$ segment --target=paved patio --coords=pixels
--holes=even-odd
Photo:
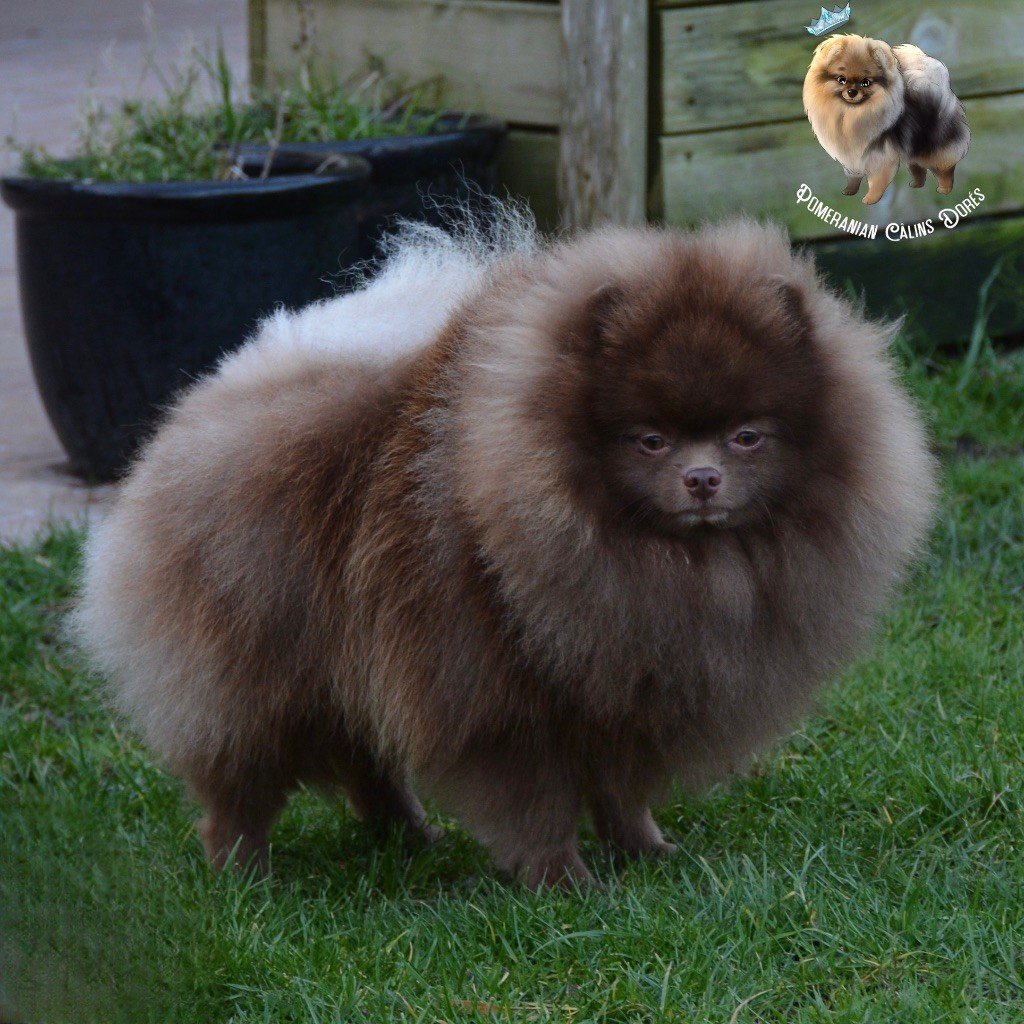
[[[156,83],[142,74],[149,54],[161,62],[177,57],[190,42],[215,43],[219,30],[233,67],[245,73],[245,0],[152,0],[152,19],[146,20],[144,0],[1,0],[0,9],[0,140],[14,134],[20,141],[38,142],[57,152],[70,145],[83,88],[91,82],[98,97],[105,100],[156,90]],[[13,218],[7,207],[0,207],[0,541],[29,539],[49,521],[83,520],[101,510],[113,489],[88,487],[64,470],[64,457],[36,394],[23,339],[17,293]],[[0,156],[0,168],[11,171],[14,157],[7,151]]]

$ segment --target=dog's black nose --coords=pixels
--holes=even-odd
[[[684,483],[688,491],[696,497],[705,500],[713,496],[721,484],[722,480],[719,470],[709,467],[692,468],[686,472],[684,478]]]
[[[852,88],[847,90],[847,94],[851,99],[856,98],[858,94],[858,89]]]

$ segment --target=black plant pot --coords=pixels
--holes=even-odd
[[[493,186],[494,164],[506,131],[501,122],[452,114],[441,119],[434,134],[283,147],[274,152],[267,180],[153,184],[115,184],[4,178],[0,195],[16,211],[17,251],[22,310],[34,374],[45,408],[75,472],[101,481],[118,477],[176,390],[210,368],[221,355],[242,343],[261,317],[280,305],[295,308],[337,292],[354,262],[373,256],[380,233],[398,216],[440,222],[437,203],[472,200]],[[249,174],[257,174],[267,161],[267,147],[239,147],[237,160]]]
[[[506,126],[488,119],[454,115],[441,120],[434,134],[280,147],[265,180],[126,184],[3,178],[0,194],[16,215],[18,281],[33,371],[46,411],[76,473],[102,481],[119,477],[177,389],[211,368],[222,354],[241,345],[261,317],[279,305],[295,308],[337,292],[352,264],[373,255],[381,231],[397,216],[438,220],[436,202],[468,200],[490,187]],[[239,159],[249,172],[266,164],[266,147],[245,146]]]
[[[441,117],[430,134],[318,143],[284,143],[273,152],[272,166],[279,174],[321,163],[333,156],[360,157],[371,163],[373,186],[360,210],[361,254],[366,259],[377,255],[376,241],[398,217],[443,225],[443,209],[454,201],[472,205],[494,189],[496,161],[508,130],[502,122],[477,115],[452,114]],[[245,165],[258,168],[266,161],[268,146],[255,144],[238,147],[235,152]]]
[[[0,193],[16,214],[17,259],[23,320],[35,379],[51,422],[69,458],[71,471],[100,481],[117,478],[175,390],[211,367],[222,354],[241,344],[261,317],[279,305],[298,307],[332,292],[326,275],[347,267],[359,256],[359,209],[367,197],[370,169],[366,162],[352,157],[321,177],[296,164],[294,173],[257,180],[131,184],[4,178]]]

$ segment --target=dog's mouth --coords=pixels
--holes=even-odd
[[[862,90],[844,90],[840,95],[845,103],[855,106],[861,104],[869,99],[869,94]]]
[[[705,504],[695,509],[688,509],[678,513],[676,518],[679,524],[686,527],[693,527],[707,525],[720,527],[729,524],[729,510],[718,506]]]

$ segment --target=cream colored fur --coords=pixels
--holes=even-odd
[[[960,103],[952,90],[948,70],[942,63],[910,43],[891,47],[883,41],[848,35],[836,35],[822,42],[816,49],[803,90],[804,107],[818,141],[828,154],[842,165],[848,176],[867,176],[870,180],[896,163],[909,161],[909,157],[889,140],[882,145],[875,144],[902,114],[907,93],[932,96],[938,102],[945,118],[958,116]],[[882,95],[870,104],[852,108],[825,96],[813,77],[814,68],[824,65],[845,46],[868,47],[888,76],[889,82]],[[969,136],[947,147],[932,151],[924,162],[928,167],[951,168],[967,154]]]
[[[892,50],[885,42],[873,41],[880,62],[890,74],[891,84],[879,101],[870,106],[855,108],[833,102],[823,103],[816,99],[815,85],[808,76],[804,85],[804,107],[816,137],[824,150],[842,165],[847,174],[873,176],[899,156],[894,146],[888,145],[869,152],[870,145],[896,122],[903,110],[905,85]],[[840,35],[831,37],[816,48],[812,69],[819,60],[824,61],[849,37]]]

